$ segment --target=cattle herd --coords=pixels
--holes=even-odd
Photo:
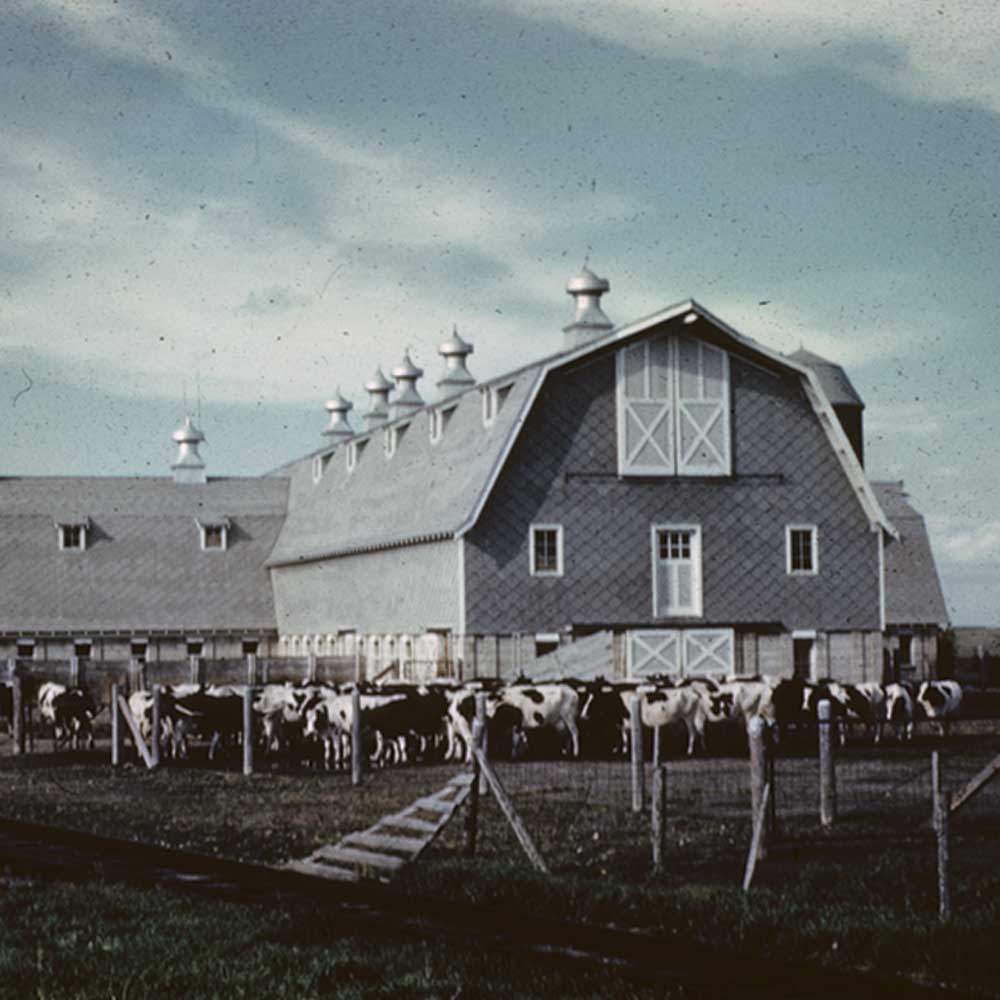
[[[358,685],[365,755],[374,766],[421,761],[462,761],[470,759],[472,723],[481,700],[490,754],[514,759],[543,755],[609,757],[628,754],[630,709],[635,703],[645,729],[684,728],[687,754],[705,750],[708,725],[744,725],[758,715],[770,726],[776,741],[803,740],[816,730],[819,702],[828,701],[832,726],[841,745],[861,727],[876,744],[889,732],[899,741],[911,740],[916,719],[932,720],[942,736],[961,710],[963,690],[954,680],[908,684],[846,684],[770,678],[688,678],[680,681],[656,676],[637,682],[587,681],[533,682],[525,677],[508,684],[487,680],[453,683]],[[259,750],[269,756],[334,768],[350,762],[355,685],[288,683],[255,687],[251,701]],[[242,740],[244,689],[241,685],[189,685],[161,686],[159,740],[165,757],[186,758],[191,739],[207,740],[210,760],[225,746]],[[51,729],[56,747],[94,747],[93,724],[99,710],[88,690],[44,681],[37,689],[39,716]],[[153,695],[138,689],[127,700],[142,737],[149,743],[153,735]],[[10,719],[12,712],[11,686],[0,684],[0,716]]]

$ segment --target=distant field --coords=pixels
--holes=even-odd
[[[749,898],[737,889],[749,836],[747,764],[736,757],[672,761],[668,768],[668,850],[664,874],[651,876],[648,817],[630,812],[626,763],[549,761],[499,766],[500,774],[554,874],[550,879],[532,873],[492,799],[483,802],[479,858],[463,858],[461,820],[454,822],[420,862],[405,871],[396,884],[403,891],[481,902],[510,910],[639,928],[774,956],[903,974],[924,981],[961,983],[971,994],[1000,996],[994,951],[1000,935],[1000,808],[990,799],[955,830],[955,924],[945,929],[936,924],[933,841],[926,827],[929,805],[928,744],[879,752],[857,747],[841,758],[838,774],[842,819],[833,836],[820,835],[815,818],[815,761],[807,757],[778,761],[779,838],[759,870]],[[344,773],[240,773],[196,764],[152,773],[133,764],[113,771],[105,754],[33,754],[17,759],[0,740],[0,811],[7,817],[266,863],[300,857],[440,787],[456,772],[454,765],[387,769],[367,774],[363,788],[353,789]],[[990,742],[957,741],[961,753],[945,758],[946,781],[956,785],[997,749]]]

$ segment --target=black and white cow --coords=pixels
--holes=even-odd
[[[959,717],[963,696],[962,686],[951,679],[942,681],[925,681],[919,687],[916,701],[929,720],[936,722],[943,737],[948,735],[950,721]]]
[[[898,683],[893,683],[885,686],[885,717],[888,724],[892,726],[898,741],[912,740],[914,728],[915,705],[913,692],[909,685]]]
[[[512,729],[512,753],[515,757],[523,750],[528,740],[549,732],[561,738],[562,752],[578,758],[580,754],[580,739],[578,723],[580,708],[580,695],[571,685],[564,683],[542,683],[538,684],[514,685],[501,690],[499,702],[492,716],[495,721],[509,719]]]
[[[85,740],[89,749],[94,749],[93,721],[97,714],[97,708],[89,691],[79,687],[69,687],[53,682],[43,682],[38,690],[38,705],[41,718],[52,726],[54,745],[57,750],[62,745],[80,748]]]
[[[643,725],[654,730],[676,723],[682,724],[687,732],[687,754],[691,757],[699,746],[704,750],[706,745],[705,734],[706,724],[710,721],[722,721],[727,718],[727,699],[719,696],[718,685],[705,681],[689,680],[678,685],[669,686],[664,683],[640,685],[632,696],[639,699],[641,721]]]

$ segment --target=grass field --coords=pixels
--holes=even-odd
[[[815,815],[815,760],[800,758],[778,761],[779,838],[759,869],[750,895],[737,890],[749,836],[747,762],[733,757],[674,762],[668,768],[668,851],[664,873],[651,874],[648,817],[631,814],[626,765],[601,762],[543,762],[500,766],[500,773],[554,874],[549,878],[533,874],[494,803],[484,799],[478,858],[463,857],[461,822],[451,825],[418,864],[406,869],[396,884],[402,891],[468,900],[520,912],[639,928],[753,953],[904,975],[921,981],[959,984],[969,995],[1000,996],[996,946],[1000,934],[1000,786],[955,826],[954,923],[944,928],[936,920],[933,840],[924,823],[929,809],[927,747],[875,753],[864,749],[841,758],[838,775],[842,819],[831,836],[820,834]],[[363,788],[353,790],[344,774],[258,774],[246,779],[238,773],[193,766],[152,773],[133,765],[113,772],[104,754],[8,756],[0,744],[0,790],[4,816],[268,863],[303,856],[445,784],[455,767],[388,769],[367,775]],[[946,782],[953,788],[996,750],[991,744],[972,744],[945,759]],[[452,981],[435,986],[427,979],[420,992],[383,995],[432,996]],[[386,965],[386,990],[409,972]]]

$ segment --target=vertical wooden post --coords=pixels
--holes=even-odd
[[[473,721],[472,738],[473,748],[480,748],[484,755],[488,755],[487,701],[487,694],[481,691],[475,695],[475,717]],[[486,794],[488,789],[486,776],[479,771],[479,794]]]
[[[950,880],[950,847],[949,843],[950,823],[950,794],[946,791],[939,791],[935,797],[934,804],[934,823],[937,845],[938,913],[940,922],[948,922],[951,918]]]
[[[942,790],[939,752],[935,750],[931,754],[931,773],[932,795],[932,804],[936,803],[939,795]]]
[[[645,795],[644,780],[644,754],[640,699],[639,692],[635,692],[629,706],[630,731],[632,794],[632,811],[637,814],[643,811]]]
[[[749,751],[751,804],[751,816],[753,824],[757,824],[764,801],[764,790],[767,783],[767,749],[765,743],[765,722],[759,715],[750,719],[747,729]],[[763,823],[755,858],[762,860],[767,857],[767,823]]]
[[[835,767],[831,728],[831,708],[829,700],[824,699],[817,705],[818,725],[820,795],[820,825],[825,828],[831,827],[836,819],[836,794]]]
[[[363,757],[361,707],[360,689],[356,684],[352,692],[351,760],[352,770],[352,785],[356,787],[361,785],[362,781]]]
[[[122,739],[121,716],[119,704],[119,686],[117,682],[111,684],[111,760],[112,766],[119,766],[122,762]]]
[[[253,703],[254,689],[250,684],[244,688],[243,697],[243,775],[248,776],[254,773]]]
[[[246,685],[253,686],[257,681],[257,659],[255,655],[249,653],[245,655],[246,679]]]
[[[13,750],[14,754],[24,754],[26,741],[25,736],[25,730],[26,716],[24,694],[24,679],[20,671],[15,667],[12,679],[12,706]]]
[[[189,658],[189,675],[190,683],[195,684],[201,684],[200,669],[200,657],[192,654]]]
[[[307,659],[307,682],[311,684],[315,684],[317,679],[317,657],[315,653],[309,653]]]
[[[161,727],[162,709],[161,700],[162,692],[160,684],[154,684],[152,690],[151,732],[150,743],[151,758],[154,767],[158,767],[161,762]]]
[[[662,869],[666,837],[666,800],[667,782],[666,767],[659,765],[654,768],[653,775],[652,806],[652,852],[654,873],[660,873]]]
[[[465,841],[465,854],[470,857],[475,856],[477,844],[480,782],[486,780],[482,774],[478,756],[473,752],[472,757],[472,778],[466,818]],[[484,723],[478,718],[474,718],[472,726],[471,735],[474,748],[480,746],[483,738]]]
[[[662,726],[653,726],[653,765],[654,769],[660,767],[662,758]]]
[[[361,644],[360,636],[355,634],[354,663],[354,676],[355,684],[359,684],[363,682],[362,669]]]
[[[80,658],[74,655],[70,657],[69,676],[69,687],[78,687],[80,684]]]

